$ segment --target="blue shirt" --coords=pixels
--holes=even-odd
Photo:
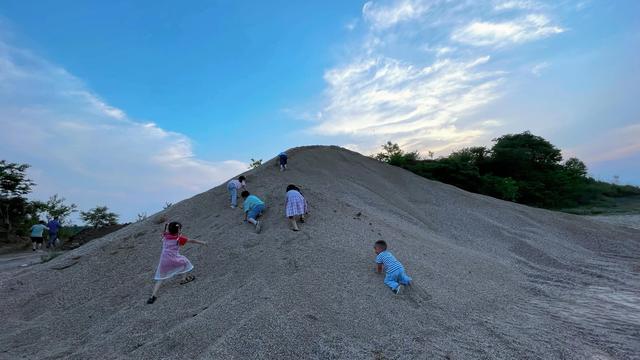
[[[248,212],[254,207],[258,205],[264,205],[264,202],[254,195],[249,195],[245,200],[243,204],[243,208],[244,212]]]
[[[43,237],[43,232],[46,228],[47,231],[49,229],[44,225],[40,224],[36,224],[31,227],[31,237]]]
[[[56,219],[49,221],[47,225],[50,233],[57,233],[61,225]]]
[[[385,250],[376,256],[376,264],[384,264],[385,272],[388,274],[392,273],[398,270],[403,268],[402,264],[388,251]]]

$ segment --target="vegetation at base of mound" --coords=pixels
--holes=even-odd
[[[574,209],[582,209],[597,208],[601,214],[606,209],[616,207],[617,199],[631,197],[640,197],[640,187],[614,184],[597,180],[589,176],[587,166],[578,158],[570,158],[564,161],[560,150],[548,141],[527,131],[519,134],[508,134],[495,139],[492,147],[468,147],[452,153],[446,157],[423,159],[418,152],[406,152],[397,144],[389,142],[382,146],[383,151],[373,156],[379,160],[408,170],[423,177],[453,185],[465,190],[527,205],[570,212]]]
[[[43,218],[50,219],[57,217],[62,226],[57,234],[60,239],[66,239],[74,235],[85,227],[74,225],[70,226],[67,222],[70,215],[78,210],[74,203],[68,204],[65,198],[56,194],[50,197],[47,201],[29,200],[27,196],[36,184],[26,176],[26,172],[30,165],[9,162],[5,160],[0,160],[0,240],[4,243],[12,243],[16,238],[27,237],[31,227]],[[89,225],[95,227],[109,226],[117,223],[118,215],[109,211],[106,206],[99,206],[86,212],[81,212],[81,218]]]

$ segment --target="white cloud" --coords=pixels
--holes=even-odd
[[[357,26],[359,21],[360,20],[356,18],[349,21],[345,24],[345,29],[350,30],[348,31],[353,31]]]
[[[531,68],[531,73],[537,77],[539,77],[543,74],[541,73],[550,66],[550,63],[546,62],[542,62],[535,65]]]
[[[400,0],[387,5],[381,5],[373,1],[370,1],[364,4],[362,11],[364,19],[375,29],[385,29],[393,26],[397,24],[418,18],[428,10],[428,6],[424,1],[410,0]]]
[[[192,142],[186,135],[163,129],[151,122],[138,122],[129,118],[125,112],[109,104],[91,91],[78,79],[63,69],[51,64],[23,49],[12,47],[0,40],[0,124],[3,130],[0,134],[0,153],[8,160],[32,163],[37,186],[34,194],[42,199],[57,192],[85,208],[105,203],[130,218],[140,211],[155,212],[166,201],[175,201],[215,186],[227,178],[246,169],[246,164],[236,161],[209,162],[195,157]]]
[[[520,10],[533,9],[537,9],[542,6],[539,2],[530,0],[501,0],[495,2],[494,9],[498,11],[519,9]]]
[[[437,142],[464,143],[484,133],[481,129],[459,129],[454,125],[458,118],[475,110],[493,100],[499,94],[496,88],[501,79],[502,72],[482,70],[478,68],[491,59],[485,56],[465,61],[443,60],[424,67],[419,67],[393,59],[383,57],[355,62],[343,67],[329,70],[326,74],[328,103],[323,112],[323,118],[314,130],[320,134],[333,135],[346,134],[358,137],[371,136],[386,139],[392,138],[402,145],[425,149]]]
[[[544,38],[564,32],[564,29],[556,25],[552,25],[550,20],[544,15],[537,14],[535,15],[528,15],[513,21],[495,22],[475,21],[468,25],[455,31],[452,36],[452,39],[458,42],[476,46],[500,46],[523,43]]]
[[[494,57],[504,56],[501,46],[512,44],[522,44],[561,33],[564,29],[552,23],[542,11],[552,9],[532,0],[508,0],[489,2],[434,0],[400,0],[395,2],[366,2],[362,12],[363,22],[369,26],[368,31],[363,34],[360,49],[350,46],[349,55],[343,63],[328,69],[324,75],[326,86],[320,116],[315,116],[316,125],[311,128],[312,133],[340,138],[351,147],[366,151],[375,151],[380,144],[389,140],[398,143],[408,150],[425,150],[446,151],[465,145],[488,141],[509,119],[493,120],[492,115],[479,113],[503,94],[503,82],[508,80],[509,72],[504,70],[510,63],[503,58],[493,62]],[[538,14],[524,14],[534,9]]]

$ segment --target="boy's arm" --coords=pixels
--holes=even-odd
[[[383,264],[381,264],[377,263],[376,266],[376,273],[380,274],[381,273],[382,273],[383,268]]]

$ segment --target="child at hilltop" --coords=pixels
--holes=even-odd
[[[157,293],[163,281],[179,274],[186,274],[180,284],[186,284],[196,279],[194,275],[187,275],[194,267],[187,258],[179,253],[179,249],[187,243],[194,243],[206,246],[206,242],[197,240],[193,240],[181,235],[181,231],[182,225],[178,222],[171,222],[165,229],[163,236],[163,247],[160,259],[154,278],[156,281],[151,297],[147,300],[147,304],[153,304],[157,298]]]
[[[286,187],[286,192],[285,211],[286,215],[290,220],[293,231],[299,231],[299,229],[296,221],[296,217],[299,217],[301,223],[304,223],[304,215],[307,214],[308,205],[305,199],[300,190],[297,186],[291,184]]]
[[[245,176],[240,176],[236,179],[234,179],[228,182],[227,187],[228,190],[230,194],[231,200],[231,208],[236,208],[237,206],[237,201],[238,191],[242,190],[246,190],[246,180]]]
[[[390,287],[394,294],[399,294],[403,285],[411,286],[412,278],[407,275],[404,268],[400,262],[394,257],[392,253],[387,250],[387,245],[385,241],[379,239],[374,246],[374,250],[377,255],[376,258],[376,272],[381,274],[384,266],[386,274],[384,281],[385,284]]]
[[[242,198],[244,199],[243,208],[245,215],[244,221],[247,221],[255,226],[256,233],[260,233],[262,223],[256,219],[263,213],[265,209],[265,205],[263,201],[256,196],[251,194],[246,190],[241,193]]]
[[[278,156],[279,159],[280,171],[284,171],[287,170],[287,166],[288,156],[285,152],[281,152]]]
[[[43,244],[43,234],[44,230],[48,230],[50,229],[46,226],[44,221],[39,221],[37,224],[33,225],[30,229],[30,236],[32,241],[33,251],[36,251],[36,249],[41,249]]]

